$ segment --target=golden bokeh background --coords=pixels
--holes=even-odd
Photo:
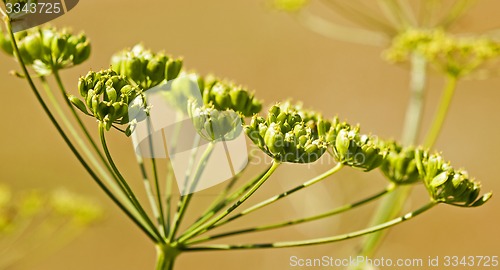
[[[249,86],[268,104],[291,97],[329,116],[338,115],[352,123],[360,123],[364,132],[371,132],[385,138],[399,138],[408,97],[408,69],[383,62],[381,56],[382,48],[364,46],[330,40],[305,29],[289,15],[270,10],[262,0],[252,1],[219,0],[207,1],[110,1],[85,0],[70,13],[52,22],[58,27],[69,26],[76,31],[84,30],[92,41],[93,52],[90,60],[75,68],[63,71],[63,79],[70,91],[75,93],[77,78],[91,69],[108,68],[110,57],[114,52],[141,42],[154,50],[163,49],[172,54],[184,56],[186,66],[204,74],[211,72]],[[48,189],[62,186],[99,200],[108,214],[104,221],[89,229],[67,246],[26,269],[55,270],[121,269],[125,270],[154,269],[155,251],[150,242],[111,202],[83,170],[41,110],[25,81],[9,76],[8,71],[18,68],[13,60],[2,54],[0,58],[0,82],[1,88],[0,179],[17,189],[36,188]],[[394,227],[376,257],[393,258],[424,258],[449,255],[499,255],[500,200],[494,197],[488,204],[477,209],[463,209],[443,205],[411,221]],[[448,118],[436,147],[457,167],[464,167],[482,183],[485,191],[500,192],[498,175],[500,146],[500,77],[486,79],[461,81]],[[316,213],[376,192],[386,184],[379,172],[364,173],[346,169],[323,183],[230,225],[235,228],[281,220],[294,216]],[[196,253],[181,255],[175,269],[289,269],[289,256],[310,257],[332,256],[342,258],[354,254],[358,240],[320,246],[288,249]],[[265,242],[272,240],[301,239],[330,235],[364,227],[376,205],[371,205],[342,216],[287,229],[226,239],[230,243]],[[304,166],[282,166],[252,201],[256,202],[293,186],[327,169],[329,164],[318,164],[311,168]],[[462,32],[480,32],[500,27],[499,2],[495,0],[481,0],[453,29]],[[112,151],[136,190],[142,190],[139,172],[136,168],[130,140],[114,132],[110,137]],[[438,74],[432,74],[429,79],[424,128],[428,127],[444,82]],[[194,202],[186,222],[194,219],[217,189],[200,194]],[[428,197],[420,186],[415,191],[406,209],[418,207]],[[96,133],[96,122],[86,118],[86,124]],[[327,16],[336,17],[331,11],[320,11]],[[247,176],[259,171],[253,168]]]

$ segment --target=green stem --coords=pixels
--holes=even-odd
[[[188,207],[193,196],[195,187],[198,183],[210,157],[213,151],[215,144],[214,142],[209,143],[200,160],[196,169],[194,177],[189,186],[188,194],[183,196],[182,196],[180,205],[178,210],[174,218],[174,222],[172,228],[170,232],[169,239],[170,243],[174,239],[177,232]],[[186,181],[190,181],[187,178]]]
[[[425,94],[427,67],[426,61],[424,57],[418,54],[413,54],[411,60],[410,98],[406,113],[402,137],[402,141],[403,145],[412,145],[417,143],[422,120],[425,98]],[[406,200],[411,192],[412,186],[400,186],[397,190],[383,199],[377,208],[375,213],[372,218],[371,224],[379,224],[398,216],[401,212]],[[360,255],[369,257],[373,256],[388,231],[381,231],[371,234],[363,239]]]
[[[150,183],[146,168],[144,164],[144,162],[141,156],[140,155],[136,155],[136,159],[140,169],[143,180],[144,187],[153,213],[157,221],[158,225],[158,232],[163,233],[162,220],[161,220],[159,211],[155,201],[153,190]]]
[[[67,128],[79,147],[82,149],[84,155],[89,159],[91,164],[95,167],[98,173],[103,177],[105,181],[112,189],[116,194],[123,194],[117,185],[116,185],[116,176],[111,168],[107,163],[106,159],[102,159],[102,164],[98,161],[85,143],[81,138],[75,128],[71,122],[68,118],[56,99],[45,77],[41,76],[39,79],[51,104],[62,121],[65,127]],[[105,171],[102,165],[103,163],[108,172]],[[122,199],[126,199],[126,197],[122,197]],[[112,178],[115,178],[114,182]],[[99,154],[101,152],[98,150]]]
[[[414,211],[386,222],[361,230],[345,234],[330,237],[311,239],[299,241],[292,241],[269,243],[248,244],[234,245],[210,245],[185,248],[184,251],[197,251],[220,250],[254,249],[277,248],[282,248],[306,246],[314,245],[331,243],[345,240],[357,237],[379,231],[409,220],[427,211],[436,205],[438,203],[433,201]]]
[[[186,231],[181,237],[182,237],[189,232],[193,230],[208,220],[220,211],[226,206],[230,203],[234,202],[238,198],[246,192],[260,180],[267,172],[271,168],[269,167],[237,190],[228,196],[224,196],[222,200],[213,206],[209,207],[195,223],[189,227]]]
[[[301,11],[296,16],[297,21],[312,31],[319,34],[332,39],[374,46],[385,46],[389,42],[388,38],[381,34],[380,33],[353,27],[347,27],[339,25],[333,22],[314,15],[307,11]]]
[[[163,205],[161,195],[160,189],[159,178],[157,168],[156,160],[153,154],[154,152],[154,147],[152,138],[149,135],[148,139],[150,152],[152,156],[151,160],[154,180],[156,191],[156,195],[158,207],[156,210],[156,216],[160,233],[165,237],[168,235],[167,228],[164,217],[163,209]],[[151,120],[148,116],[147,120],[148,130],[151,130]]]
[[[358,207],[368,203],[377,199],[393,191],[396,186],[392,184],[380,192],[371,196],[355,202],[338,207],[324,213],[303,218],[261,226],[250,228],[237,230],[214,235],[191,241],[187,241],[186,245],[192,245],[216,239],[233,235],[253,232],[257,232],[285,227],[317,220],[336,215]]]
[[[170,226],[171,222],[171,209],[172,193],[174,177],[174,173],[172,165],[170,161],[171,160],[167,160],[167,169],[165,191],[165,214],[166,232],[168,236],[171,230]],[[181,132],[184,115],[179,112],[176,116],[176,122],[175,127],[173,132],[173,136],[170,142],[172,146],[170,154],[175,154],[179,136]]]
[[[155,270],[173,270],[174,268],[175,261],[178,256],[180,252],[176,247],[164,246],[159,245],[156,247],[157,253],[157,257]]]
[[[457,83],[457,78],[449,74],[446,79],[446,85],[439,105],[437,114],[435,116],[431,127],[425,139],[424,146],[429,147],[429,148],[433,147],[440,133],[444,123],[449,110],[449,108],[453,98]]]
[[[208,228],[209,229],[218,227],[228,223],[234,220],[249,214],[255,211],[278,201],[292,194],[310,186],[317,183],[334,174],[342,169],[344,165],[342,163],[338,163],[333,168],[318,176],[305,182],[302,184],[280,194],[263,201],[248,208],[235,215]]]
[[[108,188],[96,174],[83,158],[58,123],[40,94],[31,77],[21,56],[20,55],[18,45],[12,30],[10,18],[8,17],[4,17],[4,21],[8,32],[9,32],[16,58],[31,89],[37,100],[45,113],[58,132],[72,152],[90,176],[106,194],[129,218],[151,239],[156,242],[157,239],[153,232],[144,224],[144,220],[141,219],[135,209],[126,207]]]
[[[116,165],[112,157],[107,145],[105,135],[105,125],[103,122],[99,122],[99,133],[103,149],[107,159],[111,167],[118,178],[118,184],[122,189],[131,203],[134,205],[143,218],[155,233],[158,239],[161,239],[164,243],[164,239],[160,235],[160,234],[143,208],[127,182],[122,175]]]
[[[59,88],[63,99],[68,108],[70,109],[72,114],[74,118],[77,122],[84,134],[87,139],[96,153],[97,153],[99,157],[104,164],[106,163],[105,159],[102,153],[96,143],[83,123],[83,122],[78,113],[75,109],[73,105],[71,103],[68,98],[68,94],[61,79],[59,72],[57,69],[53,68],[53,74],[57,84]]]
[[[173,168],[170,162],[168,161],[167,160],[168,173],[167,171],[166,182],[166,188],[165,193],[166,207],[165,205],[166,211],[165,215],[166,229],[167,235],[171,234],[170,233],[171,227],[170,228],[171,220],[171,207],[172,195],[174,176]]]
[[[279,161],[273,160],[272,166],[269,169],[258,182],[253,185],[247,193],[225,211],[215,218],[201,226],[198,227],[192,231],[179,238],[178,243],[182,243],[186,240],[206,231],[211,227],[224,218],[236,209],[242,204],[259,189],[274,172],[278,168],[281,163]]]

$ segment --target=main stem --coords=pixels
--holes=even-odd
[[[411,59],[411,71],[410,88],[411,92],[409,104],[406,113],[403,131],[402,140],[403,145],[412,145],[417,143],[419,131],[421,126],[425,97],[426,75],[427,68],[425,57],[415,53]],[[371,221],[371,224],[379,224],[395,217],[401,212],[406,200],[411,192],[412,186],[401,186],[381,201]],[[387,231],[380,231],[369,235],[363,239],[360,255],[372,257],[387,233]]]
[[[156,265],[155,269],[158,270],[173,270],[174,268],[175,261],[180,252],[175,246],[166,246],[158,245],[157,247],[156,245],[157,255]]]

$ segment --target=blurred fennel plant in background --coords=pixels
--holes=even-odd
[[[32,92],[67,145],[92,178],[106,194],[155,245],[157,253],[156,269],[173,269],[176,258],[181,254],[202,251],[299,247],[337,242],[378,232],[411,219],[440,204],[468,207],[480,206],[490,199],[492,193],[480,194],[481,185],[464,170],[455,168],[438,153],[431,150],[443,123],[457,80],[480,68],[483,62],[498,57],[498,44],[490,40],[460,39],[452,37],[441,30],[427,30],[406,24],[395,27],[362,14],[361,19],[382,29],[379,33],[355,28],[337,32],[346,40],[391,46],[385,55],[392,61],[410,61],[412,68],[412,99],[409,109],[406,131],[401,143],[362,132],[360,127],[286,101],[273,103],[264,112],[262,102],[245,86],[209,75],[203,76],[185,69],[183,59],[147,49],[142,45],[123,50],[111,57],[110,69],[89,72],[67,90],[60,77],[60,71],[80,64],[90,56],[90,43],[86,36],[48,26],[34,28],[13,34],[11,17],[3,11],[6,32],[0,33],[0,47],[15,58],[22,70],[13,74],[27,81]],[[367,197],[316,215],[214,234],[212,230],[248,215],[324,180],[348,166],[366,173],[380,169],[388,181],[387,186]],[[178,117],[189,116],[189,122],[174,124],[172,142],[178,142],[184,135],[181,125],[188,124],[197,132],[192,145],[197,146],[203,141],[203,148],[193,147],[182,186],[171,162],[154,157],[135,156],[141,176],[124,175],[114,158],[107,139],[108,132],[121,132],[125,138],[137,139],[140,125],[153,126],[155,105],[150,103],[148,95],[164,88],[165,99],[176,111]],[[193,224],[182,225],[195,191],[212,159],[218,146],[227,144],[242,134],[271,159],[269,166],[257,176],[248,178],[242,170],[229,178],[221,192]],[[342,234],[303,240],[243,244],[239,243],[205,244],[211,241],[229,236],[282,228],[340,214],[384,197],[392,203],[383,207],[370,227]],[[322,158],[334,161],[332,168],[290,189],[243,209],[242,205],[270,180],[274,172],[283,164],[310,164]],[[449,83],[435,121],[423,146],[417,146],[417,132],[420,128],[421,109],[427,63],[431,63],[447,76]],[[409,187],[423,183],[429,194],[429,202],[406,214],[399,213]],[[300,16],[305,1],[282,1],[274,2],[280,7]],[[131,185],[132,181],[142,181],[148,202],[143,202]],[[97,121],[97,132],[84,125],[81,117],[91,117]],[[379,238],[364,244],[367,254],[373,252]],[[153,135],[146,140],[151,155],[155,150]],[[175,207],[175,179],[181,194]],[[58,90],[53,90],[49,81],[50,76],[54,78]],[[65,102],[60,105],[55,94],[61,95]],[[327,1],[335,7],[345,5],[332,1]],[[97,141],[91,135],[93,131],[100,135]],[[359,10],[347,7],[348,14]],[[394,1],[383,1],[391,8]],[[391,18],[400,23],[407,20]],[[178,146],[174,143],[167,152]]]
[[[58,249],[79,235],[87,228],[103,217],[103,213],[101,208],[94,200],[75,194],[64,189],[57,189],[49,192],[40,190],[24,190],[20,192],[15,192],[6,185],[0,184],[0,269],[10,269],[15,266],[23,265],[27,266],[42,258],[48,254]]]
[[[462,79],[481,77],[488,73],[489,63],[497,61],[500,51],[494,30],[483,35],[471,34],[455,34],[451,32],[454,26],[476,2],[472,0],[442,1],[428,0],[421,1],[393,0],[366,1],[358,0],[353,1],[331,0],[269,0],[272,7],[289,13],[308,29],[327,37],[337,40],[384,48],[383,58],[392,64],[409,63],[410,80],[409,85],[410,95],[401,137],[402,144],[410,146],[420,144],[419,135],[423,129],[421,125],[425,100],[426,82],[430,67],[445,80],[445,87],[430,128],[422,142],[425,147],[433,148],[443,126],[458,83]],[[399,215],[410,193],[411,187],[402,187],[382,201],[372,219],[373,225],[385,221]],[[361,255],[373,256],[383,240],[385,232],[381,231],[367,236],[361,245]],[[309,6],[317,2],[352,23],[348,25],[320,17]]]

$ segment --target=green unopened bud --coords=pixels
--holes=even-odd
[[[8,35],[1,30],[3,29],[0,29],[0,49],[2,50],[9,55],[13,55],[13,49],[10,38],[7,36]]]
[[[91,53],[91,46],[89,42],[83,42],[85,43],[80,43],[76,45],[75,50],[76,48],[76,51],[74,55],[73,63],[76,65],[80,64],[89,58],[89,57]]]
[[[86,104],[75,96],[71,95],[68,98],[72,104],[78,108],[81,111],[86,114],[90,114],[89,113],[86,106],[84,105]]]
[[[165,77],[167,81],[172,80],[178,77],[182,69],[183,63],[183,59],[181,58],[179,59],[169,59],[169,60],[166,65],[165,72]]]
[[[384,143],[388,150],[387,158],[386,158],[381,166],[381,170],[388,179],[395,183],[400,185],[405,184],[412,184],[416,182],[420,179],[418,171],[416,166],[415,155],[415,148],[411,146],[405,147],[400,145],[394,141]]]

